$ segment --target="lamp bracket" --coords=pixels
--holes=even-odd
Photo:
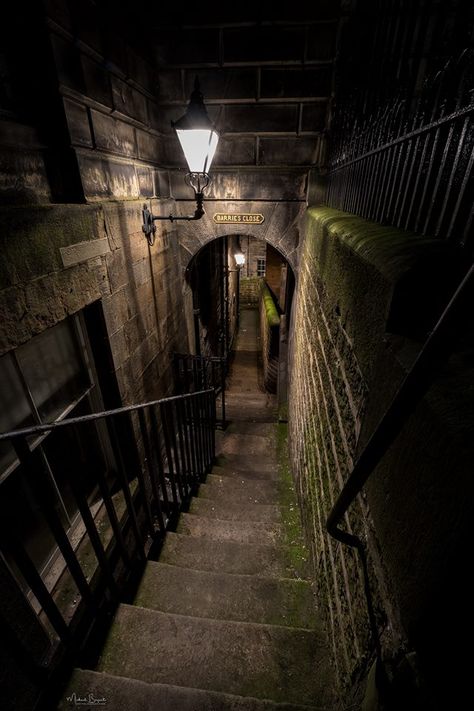
[[[203,202],[204,198],[203,191],[207,188],[211,181],[210,176],[206,173],[188,173],[185,177],[186,184],[193,188],[195,194],[196,206],[194,214],[190,216],[175,216],[171,214],[166,216],[154,216],[146,204],[143,205],[142,214],[143,221],[142,230],[151,246],[154,245],[156,229],[155,221],[168,220],[172,222],[180,220],[189,221],[199,220],[204,215]]]

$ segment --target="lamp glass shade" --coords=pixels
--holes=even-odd
[[[245,255],[242,253],[235,253],[234,256],[235,261],[238,266],[243,266],[245,263]]]
[[[185,129],[176,128],[176,132],[186,159],[190,172],[201,173],[207,173],[210,169],[211,164],[215,153],[218,141],[218,134],[214,129],[200,128],[193,129],[189,128]]]

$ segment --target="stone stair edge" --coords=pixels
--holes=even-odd
[[[211,571],[194,568],[190,568],[187,566],[181,566],[178,564],[159,561],[148,560],[144,570],[144,575],[145,575],[148,564],[153,566],[158,565],[174,568],[178,568],[182,570],[200,573],[207,575],[216,577],[223,576],[253,580],[258,580],[272,582],[292,583],[301,584],[311,587],[311,582],[309,579],[301,578],[292,578],[281,576],[276,577],[268,576],[256,576],[252,574],[232,573]]]
[[[177,613],[165,612],[138,605],[125,603],[121,603],[117,609],[118,613],[122,607],[129,610],[143,611],[153,616],[165,616],[182,620],[187,620],[201,624],[205,623],[210,627],[215,627],[216,629],[228,627],[236,629],[241,628],[265,630],[269,631],[274,630],[281,631],[288,635],[297,635],[302,633],[313,636],[319,636],[317,631],[313,628],[297,627],[290,627],[282,625],[265,623],[217,619],[205,617],[199,617]],[[115,624],[116,617],[114,617],[111,627]]]
[[[89,683],[98,684],[102,681],[106,681],[117,687],[129,687],[138,691],[149,691],[153,694],[161,692],[180,697],[190,696],[195,698],[197,702],[206,701],[224,702],[229,711],[243,711],[247,708],[251,711],[329,711],[326,707],[280,702],[248,696],[247,697],[221,692],[154,682],[148,682],[133,678],[115,675],[109,672],[104,672],[76,667],[73,671],[71,681],[78,679]],[[66,698],[67,694],[73,695],[74,691],[67,689],[64,694],[65,705],[60,702],[59,711],[72,707]],[[96,699],[100,697],[97,693],[88,688],[87,692],[80,689],[78,696],[88,693],[92,693]],[[154,711],[157,706],[147,706],[146,708],[140,706],[140,711]],[[133,711],[134,706],[127,706],[126,711]],[[199,711],[204,711],[207,707],[201,706]],[[122,711],[119,706],[113,711]],[[213,711],[217,709],[217,705],[213,705]],[[157,700],[153,700],[154,705]]]

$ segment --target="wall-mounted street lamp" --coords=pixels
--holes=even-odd
[[[234,252],[234,257],[237,267],[240,268],[244,266],[245,262],[245,255],[241,252],[236,252],[235,254]]]
[[[172,222],[178,220],[198,220],[204,215],[203,194],[211,179],[208,173],[217,147],[219,136],[207,113],[200,90],[198,80],[196,77],[195,85],[185,114],[172,125],[176,133],[185,156],[189,170],[185,177],[185,181],[194,191],[196,203],[196,210],[192,216],[154,216],[146,204],[142,207],[143,221],[142,229],[149,243],[153,245],[156,228],[154,222],[158,220],[168,220]]]

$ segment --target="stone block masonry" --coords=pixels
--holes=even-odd
[[[183,310],[182,292],[183,286],[177,239],[170,239],[168,227],[160,229],[154,245],[150,249],[141,230],[141,202],[128,201],[123,203],[107,203],[92,206],[76,205],[30,207],[26,218],[24,211],[14,208],[2,208],[0,212],[1,231],[0,241],[3,257],[0,269],[0,354],[12,350],[43,330],[80,311],[93,302],[101,301],[117,381],[124,404],[168,395],[172,384],[170,373],[173,352],[186,350],[187,337],[186,328],[179,317]]]
[[[432,323],[436,314],[413,314],[420,306],[407,297],[415,282],[424,290],[423,303],[436,301],[432,276],[443,262],[449,264],[450,250],[439,242],[378,225],[329,208],[310,208],[299,252],[299,270],[290,338],[289,414],[291,459],[308,543],[310,547],[319,597],[324,608],[341,693],[348,703],[357,703],[357,687],[364,676],[373,651],[367,628],[367,612],[359,564],[352,551],[331,539],[326,532],[327,517],[362,448],[390,401],[405,372],[405,365],[390,347],[387,330],[398,328],[396,340],[417,348],[402,331],[405,325],[412,334],[416,325]],[[407,548],[405,538],[397,533],[397,512],[388,507],[386,495],[393,496],[397,487],[392,478],[390,486],[373,483],[351,508],[344,527],[366,540],[376,612],[386,656],[395,655],[402,645],[414,614],[413,591],[422,585],[412,581],[409,607],[400,600],[402,568],[400,551]],[[380,535],[389,545],[381,555]],[[406,476],[405,497],[410,497]],[[417,530],[415,515],[411,530]],[[396,570],[391,562],[398,561]]]

